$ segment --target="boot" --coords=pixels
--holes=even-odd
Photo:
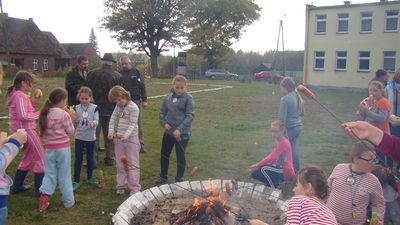
[[[26,176],[28,172],[28,171],[21,170],[17,170],[14,179],[14,183],[12,188],[11,189],[11,194],[17,194],[17,193],[26,191],[30,189],[31,188],[30,185],[25,185],[23,184]]]
[[[39,188],[41,187],[43,178],[44,177],[44,173],[35,173],[34,175],[35,191],[35,196],[39,197],[40,195],[40,193]]]

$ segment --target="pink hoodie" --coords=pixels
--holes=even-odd
[[[13,90],[10,94],[7,101],[7,105],[9,110],[9,126],[10,132],[13,132],[20,128],[29,129],[35,129],[36,125],[35,120],[38,120],[40,112],[35,112],[35,103],[30,100],[27,94],[19,90]]]
[[[55,107],[50,109],[47,115],[47,119],[46,123],[47,123],[46,129],[43,135],[43,142],[46,149],[60,148],[69,147],[69,135],[74,134],[75,130],[71,118],[67,112],[60,108]]]

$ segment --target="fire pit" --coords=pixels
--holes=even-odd
[[[165,225],[169,224],[178,225],[201,225],[205,224],[210,225],[241,225],[248,224],[248,218],[255,218],[261,219],[271,224],[284,224],[283,220],[284,216],[283,212],[286,210],[287,202],[280,199],[281,194],[280,190],[271,188],[258,184],[240,182],[236,182],[229,180],[208,180],[204,181],[187,181],[155,187],[137,193],[129,197],[125,202],[120,205],[112,219],[112,222],[117,225]]]

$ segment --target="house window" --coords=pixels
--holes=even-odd
[[[392,10],[390,11],[386,11],[385,26],[385,32],[396,32],[398,29],[398,23],[399,11],[397,10]]]
[[[358,67],[358,71],[369,71],[370,69],[370,52],[368,51],[360,51],[359,54]]]
[[[317,70],[324,70],[325,54],[325,52],[323,51],[316,51],[315,54],[315,62],[314,69]]]
[[[347,52],[345,51],[337,51],[336,54],[336,70],[344,71],[346,70],[347,60]]]
[[[316,20],[316,33],[325,33],[326,31],[326,15],[317,15]]]
[[[372,31],[372,19],[373,13],[371,12],[362,12],[361,15],[361,21],[360,32],[365,33],[373,32]]]
[[[395,71],[396,57],[396,52],[394,51],[384,51],[383,54],[383,69],[390,72],[394,72]]]
[[[38,69],[38,60],[37,59],[33,59],[32,62],[32,66],[34,71],[37,71]]]
[[[48,71],[48,59],[44,59],[43,64],[43,71]]]
[[[339,33],[348,33],[348,29],[349,15],[348,13],[340,13],[342,14],[338,14],[338,18],[337,31]]]

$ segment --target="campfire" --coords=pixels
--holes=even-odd
[[[240,222],[246,222],[247,225],[248,216],[246,212],[238,207],[230,206],[227,203],[227,198],[224,193],[220,192],[215,188],[213,188],[207,191],[206,191],[203,197],[198,197],[194,198],[193,204],[183,211],[174,214],[176,219],[173,225],[201,225],[205,224],[210,225],[226,225],[243,224]],[[226,188],[228,189],[230,185],[226,184]]]

